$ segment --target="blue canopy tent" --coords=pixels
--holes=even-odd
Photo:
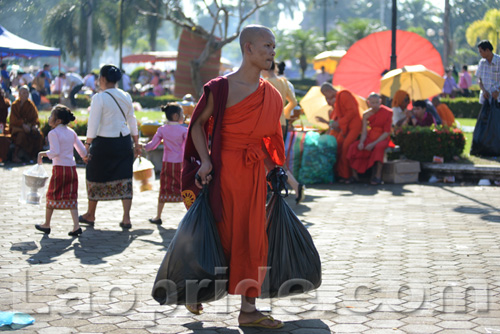
[[[60,67],[60,57],[61,53],[60,49],[56,48],[49,47],[37,44],[24,39],[8,31],[0,25],[0,60],[5,57],[26,58],[30,58],[46,56],[55,56],[59,57],[59,69]]]

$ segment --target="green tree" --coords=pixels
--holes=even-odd
[[[259,9],[267,5],[270,0],[255,0],[251,2],[251,6],[248,1],[240,0],[236,3],[223,3],[223,1],[214,1],[210,5],[205,0],[202,4],[196,2],[197,12],[207,13],[210,18],[203,26],[196,21],[198,18],[193,17],[192,13],[188,13],[183,10],[183,3],[179,0],[162,0],[164,7],[163,15],[145,10],[139,10],[140,13],[149,17],[157,17],[161,16],[163,19],[171,22],[181,29],[187,29],[198,35],[206,40],[205,48],[198,58],[191,61],[191,76],[194,90],[196,94],[200,94],[202,90],[203,86],[200,70],[212,54],[220,50],[226,45],[237,39],[244,23]],[[230,19],[234,19],[236,22],[233,34],[233,26],[230,26]],[[209,26],[208,30],[204,26]]]
[[[61,49],[61,53],[64,59],[68,56],[74,58],[78,58],[80,62],[80,72],[83,73],[86,56],[86,51],[87,17],[90,10],[95,14],[101,13],[97,8],[88,8],[89,4],[87,1],[67,0],[63,0],[48,13],[43,25],[42,33],[46,42]],[[92,15],[92,50],[104,49],[106,38],[105,25],[100,15]],[[86,68],[91,68],[90,63]]]
[[[488,39],[492,43],[494,50],[498,50],[498,45],[500,34],[500,10],[496,9],[489,9],[485,14],[483,20],[479,20],[475,21],[467,28],[466,33],[466,37],[467,41],[470,46],[475,46],[478,40],[483,39]]]
[[[359,40],[367,36],[372,33],[385,30],[385,27],[381,25],[378,20],[358,18],[348,19],[346,22],[340,22],[338,25],[338,30],[340,39],[339,42],[340,45],[347,49],[353,44]]]
[[[323,38],[318,35],[314,30],[303,30],[299,29],[290,32],[286,32],[279,36],[280,43],[277,48],[277,56],[281,59],[299,59],[299,66],[301,70],[301,77],[304,79],[308,64],[316,54],[324,50]]]

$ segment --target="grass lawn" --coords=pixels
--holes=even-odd
[[[474,164],[489,165],[493,164],[500,165],[500,160],[496,159],[486,159],[468,155],[469,154],[472,142],[472,133],[465,132],[466,142],[460,163]],[[163,122],[165,119],[164,113],[160,111],[143,111],[135,113],[137,119],[140,123],[144,123],[148,121],[158,121]],[[85,121],[88,117],[88,113],[86,109],[77,109],[74,113],[78,121]],[[475,126],[476,122],[476,119],[461,118],[457,118],[457,121],[463,126]],[[295,126],[301,123],[305,126],[313,126],[307,120],[306,115],[301,115],[300,121],[296,121]],[[41,111],[38,116],[42,119],[48,120],[51,111]]]
[[[135,113],[137,120],[143,123],[146,121],[160,121],[165,120],[165,114],[160,111],[140,111]],[[85,121],[88,117],[88,113],[86,109],[77,109],[73,112],[78,121]],[[39,114],[40,119],[48,120],[50,115],[50,111],[40,111]]]

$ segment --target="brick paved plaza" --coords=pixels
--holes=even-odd
[[[258,301],[258,306],[272,310],[272,315],[287,324],[278,332],[301,334],[348,333],[462,333],[500,333],[500,188],[469,185],[417,184],[372,186],[361,184],[347,186],[335,184],[309,187],[304,205],[296,206],[290,197],[289,202],[312,235],[322,259],[323,283],[319,289],[311,294],[282,299]],[[22,174],[29,166],[0,169],[1,192],[0,245],[0,310],[26,312],[35,318],[35,324],[15,331],[21,333],[109,333],[200,333],[265,333],[255,329],[242,329],[237,326],[239,298],[234,296],[206,305],[204,314],[195,318],[182,307],[159,306],[150,295],[155,275],[178,223],[185,213],[183,203],[166,204],[161,227],[146,221],[156,213],[158,183],[154,191],[135,193],[131,212],[133,228],[129,231],[122,231],[118,224],[121,218],[121,202],[99,202],[95,228],[85,227],[82,237],[73,239],[67,235],[72,225],[69,211],[55,211],[52,221],[52,232],[48,237],[35,230],[34,224],[44,222],[45,206],[23,205],[18,202]],[[86,211],[85,170],[79,167],[79,213]],[[45,163],[44,168],[50,173],[51,165]]]

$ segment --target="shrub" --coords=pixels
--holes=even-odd
[[[139,102],[143,108],[158,108],[162,105],[164,105],[170,102],[179,101],[181,100],[172,95],[167,95],[156,97],[144,96],[132,95],[133,102]],[[77,95],[76,101],[77,105],[76,108],[87,108],[90,106],[91,98],[85,95]],[[47,96],[52,106],[60,103],[60,99],[59,95],[49,95]]]
[[[454,156],[460,156],[464,150],[465,144],[465,137],[462,131],[457,128],[450,128],[443,126],[420,127],[406,126],[395,130],[393,137],[393,141],[401,147],[401,153],[409,159],[416,160],[422,162],[431,162],[434,156],[442,156],[446,162],[452,160]]]
[[[76,108],[88,108],[90,105],[91,99],[89,96],[81,94],[77,94],[76,99]],[[60,103],[60,96],[58,95],[47,95],[48,100],[49,100],[51,105],[53,106],[59,103]]]
[[[154,96],[156,97],[148,96],[137,96],[133,95],[132,98],[134,102],[139,102],[143,108],[158,108],[158,110],[161,105],[164,105],[170,102],[180,101],[180,99],[172,95]]]
[[[86,136],[87,132],[87,120],[80,120],[78,119],[68,124],[70,128],[71,128],[75,131],[78,136]],[[41,132],[42,132],[45,137],[47,137],[48,133],[51,129],[51,128],[48,123],[48,119],[39,119]]]
[[[477,118],[478,115],[481,108],[478,97],[458,97],[453,99],[447,98],[441,98],[441,102],[447,104],[450,109],[457,118]]]

